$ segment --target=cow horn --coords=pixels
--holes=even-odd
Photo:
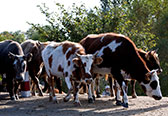
[[[77,57],[80,57],[80,55],[81,54],[75,53]]]
[[[9,58],[14,59],[16,55],[10,52],[8,54]]]
[[[99,51],[96,51],[94,54],[95,57],[98,55]]]
[[[155,53],[157,53],[159,49],[158,47],[155,51],[154,49]]]

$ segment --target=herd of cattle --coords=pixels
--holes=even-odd
[[[128,107],[127,88],[127,80],[133,80],[132,85],[133,87],[132,92],[132,96],[136,98],[135,87],[135,82],[138,81],[144,91],[148,96],[152,97],[156,100],[160,100],[162,98],[162,94],[160,88],[159,79],[157,75],[162,72],[160,65],[159,59],[156,51],[152,51],[146,52],[142,50],[137,48],[133,42],[127,37],[123,35],[114,33],[102,33],[104,34],[93,35],[89,35],[83,39],[78,43],[68,41],[60,42],[42,42],[31,40],[27,40],[20,45],[20,44],[14,41],[10,40],[0,42],[0,74],[5,74],[6,76],[5,80],[7,84],[7,89],[9,93],[11,100],[19,99],[18,94],[19,90],[18,89],[19,83],[28,77],[24,76],[30,76],[33,81],[34,82],[32,86],[37,86],[38,91],[40,96],[43,96],[43,93],[39,85],[39,79],[38,79],[41,74],[48,76],[48,82],[46,79],[46,83],[50,86],[48,87],[49,93],[49,100],[52,101],[57,102],[54,89],[55,85],[54,82],[54,78],[57,78],[57,82],[59,83],[61,78],[65,78],[65,80],[68,90],[66,97],[65,96],[64,101],[69,101],[73,92],[74,102],[76,105],[80,105],[80,102],[78,96],[81,83],[85,82],[88,87],[88,102],[94,102],[95,98],[94,91],[95,85],[97,90],[97,98],[99,95],[99,87],[98,83],[100,78],[108,75],[111,89],[111,95],[114,96],[113,89],[112,78],[115,82],[115,88],[116,104]],[[122,101],[120,97],[122,91]],[[26,75],[27,71],[30,75]]]

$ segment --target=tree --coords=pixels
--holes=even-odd
[[[5,32],[0,33],[0,41],[8,40],[12,40],[16,41],[20,43],[24,41],[25,40],[25,36],[23,32],[19,31],[13,32],[3,31]]]

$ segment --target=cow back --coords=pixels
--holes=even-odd
[[[98,57],[99,56],[101,56],[103,59],[103,63],[97,67],[102,68],[109,68],[112,70],[119,69],[119,70],[123,69],[125,71],[129,74],[130,73],[133,78],[135,77],[139,78],[144,76],[145,74],[145,73],[149,72],[149,70],[146,65],[146,64],[142,58],[140,56],[136,50],[137,49],[135,45],[129,38],[125,36],[120,34],[110,33],[103,33],[105,34],[95,35],[90,35],[80,41],[80,43],[85,49],[87,54],[88,53],[92,53],[92,54],[98,51],[99,51]],[[139,74],[139,77],[137,77],[137,74]]]

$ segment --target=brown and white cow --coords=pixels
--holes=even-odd
[[[47,79],[46,75],[47,76],[44,66],[42,59],[42,50],[50,43],[52,42],[41,42],[36,40],[32,40],[30,39],[25,41],[21,44],[21,45],[25,54],[30,53],[33,55],[32,58],[31,62],[28,63],[28,65],[27,72],[30,74],[25,76],[30,76],[34,83],[32,83],[32,95],[36,95],[35,91],[36,87],[37,87],[40,96],[43,96],[43,94],[42,90],[39,85],[39,79],[37,78],[42,77],[43,77],[44,83],[45,83],[45,87],[43,91],[46,91],[48,88],[48,83],[46,79]],[[59,88],[59,92],[61,93],[62,91],[61,84],[60,86],[61,80],[58,78],[59,79],[55,78],[58,80],[56,80],[58,88]]]
[[[147,95],[154,98],[154,99],[159,100],[163,97],[162,96],[160,89],[159,79],[155,70],[151,71],[150,71],[146,65],[146,64],[139,54],[136,49],[137,49],[134,43],[127,37],[123,35],[114,33],[103,33],[105,34],[94,35],[90,35],[80,41],[80,43],[85,49],[87,54],[88,53],[93,54],[98,51],[99,51],[98,57],[99,56],[103,58],[103,62],[99,65],[94,67],[93,70],[94,73],[103,74],[112,74],[119,84],[119,85],[123,92],[123,101],[122,105],[125,107],[128,107],[128,101],[127,94],[125,90],[126,86],[124,80],[125,80],[122,74],[122,70],[123,71],[133,79],[137,80],[140,84]],[[119,97],[118,99],[117,97],[117,102],[121,102]]]
[[[54,87],[53,76],[60,77],[65,77],[65,81],[69,90],[67,95],[64,99],[64,101],[68,101],[71,97],[71,91],[73,90],[75,104],[80,105],[80,102],[78,97],[78,93],[80,85],[80,84],[84,79],[87,83],[91,83],[92,79],[92,73],[91,75],[93,65],[99,64],[102,62],[102,58],[100,57],[95,57],[95,55],[87,54],[86,54],[84,49],[79,43],[75,43],[67,41],[64,42],[60,43],[52,43],[47,46],[42,52],[42,56],[45,67],[50,80],[49,81],[51,90],[50,91],[50,100],[57,102],[57,100],[54,91]],[[91,97],[93,96],[88,96]]]
[[[32,56],[32,60],[28,63],[27,73],[29,73],[25,76],[29,76],[29,74],[31,78],[36,85],[39,92],[39,95],[42,96],[43,96],[42,90],[41,89],[39,85],[39,80],[38,78],[41,72],[43,65],[43,63],[41,53],[44,48],[47,45],[40,43],[42,42],[31,40],[28,40],[24,41],[21,45],[21,46],[23,50],[24,54],[30,53],[34,56]],[[33,91],[32,95],[35,95],[35,93],[34,89],[35,85],[33,85]]]
[[[24,55],[23,51],[19,43],[11,40],[8,40],[0,42],[0,74],[5,74],[6,76],[5,81],[7,85],[7,89],[9,93],[11,100],[14,100],[19,99],[18,94],[18,87],[21,81],[23,81],[25,78],[25,74],[27,65],[27,61],[30,61],[31,59],[31,54]]]

